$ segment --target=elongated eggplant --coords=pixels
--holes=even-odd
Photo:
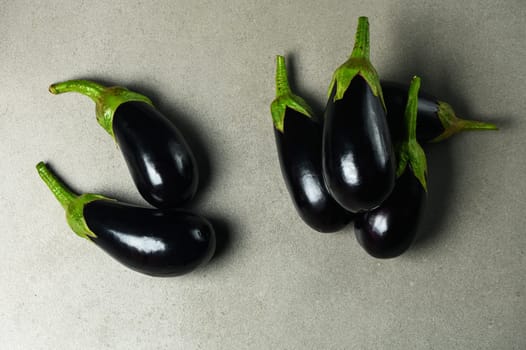
[[[178,207],[192,199],[197,190],[198,182],[198,170],[194,156],[183,136],[175,126],[155,108],[148,97],[121,87],[105,87],[99,84],[85,80],[72,80],[51,85],[49,89],[54,95],[66,92],[78,92],[91,98],[96,104],[96,115],[99,123],[119,145],[135,184],[144,199],[155,207],[162,208],[169,208]]]
[[[75,194],[41,161],[37,166],[37,171],[65,210],[68,224],[76,234],[94,243],[114,258],[126,266],[136,271],[153,276],[175,276],[187,273],[210,260],[215,251],[216,241],[215,232],[211,224],[203,217],[185,211],[143,208],[119,202],[97,194]]]
[[[273,120],[275,136],[281,171],[291,198],[298,213],[305,223],[315,230],[322,232],[336,232],[345,226],[352,219],[352,214],[341,207],[330,195],[327,190],[323,179],[321,153],[323,128],[319,121],[315,119],[312,110],[302,98],[292,93],[288,80],[284,56],[277,56],[276,81],[276,98],[271,105],[271,112]]]
[[[398,163],[396,184],[391,194],[379,207],[368,212],[358,214],[354,222],[355,234],[360,245],[371,255],[378,258],[392,258],[400,255],[408,249],[415,238],[426,198],[427,188],[426,178],[427,174],[427,167],[426,158],[423,150],[418,143],[416,136],[418,93],[420,82],[419,77],[414,77],[410,87],[404,121],[405,129],[403,140],[397,147]]]
[[[359,17],[355,45],[349,59],[335,71],[329,90],[329,98],[325,112],[323,143],[323,175],[329,191],[335,200],[346,209],[353,212],[361,212],[370,210],[380,205],[393,189],[395,178],[395,161],[381,88],[377,73],[369,59],[369,26],[367,17]]]
[[[418,120],[416,133],[419,143],[442,141],[460,132],[470,130],[498,130],[497,126],[493,124],[484,122],[462,119],[458,117],[452,107],[447,103],[439,100],[433,96],[421,91],[418,96]],[[403,123],[408,87],[409,86],[395,82],[388,82],[382,81],[382,86],[383,94],[388,113],[387,118],[391,132],[392,139],[400,140],[404,132]]]

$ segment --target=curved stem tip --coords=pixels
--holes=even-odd
[[[89,97],[97,103],[100,99],[103,93],[106,88],[102,85],[99,84],[92,81],[84,80],[71,80],[57,83],[50,85],[49,90],[52,94],[60,94],[68,92],[77,92]]]
[[[70,204],[78,197],[71,189],[60,180],[52,170],[48,168],[44,162],[39,162],[36,166],[38,173],[41,178],[51,191],[64,209],[67,209]]]

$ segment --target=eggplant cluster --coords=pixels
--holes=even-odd
[[[304,100],[292,92],[288,81],[284,56],[277,56],[276,83],[276,97],[270,106],[281,171],[296,210],[307,225],[320,232],[334,232],[344,228],[352,219],[357,240],[370,255],[379,258],[390,258],[398,256],[407,250],[415,238],[427,193],[427,166],[425,154],[420,143],[441,141],[459,132],[467,130],[496,130],[496,125],[458,118],[450,105],[420,91],[420,78],[414,76],[409,86],[390,82],[380,82],[377,72],[370,61],[369,42],[369,25],[367,17],[359,17],[354,47],[349,59],[334,71],[328,92],[328,100],[323,118],[318,118]]]
[[[110,134],[121,150],[133,180],[140,194],[152,207],[143,207],[121,202],[98,194],[75,194],[43,161],[37,164],[37,172],[65,210],[68,224],[76,234],[94,243],[115,259],[135,271],[154,276],[175,276],[187,273],[209,261],[215,252],[216,234],[208,219],[180,208],[194,197],[198,186],[198,168],[192,151],[177,127],[155,108],[148,97],[121,87],[107,87],[88,80],[71,80],[50,85],[50,93],[78,92],[91,98],[96,104],[97,121]]]

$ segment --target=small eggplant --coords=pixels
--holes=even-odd
[[[323,126],[318,121],[314,119],[312,110],[302,98],[292,93],[288,81],[284,57],[277,55],[276,82],[276,98],[271,105],[271,112],[273,120],[275,136],[281,171],[290,195],[298,213],[305,223],[315,230],[322,232],[334,232],[343,228],[352,219],[352,214],[341,207],[330,195],[327,190],[323,179],[321,154]]]
[[[498,130],[497,126],[493,124],[484,122],[462,119],[457,116],[451,105],[436,98],[424,92],[420,92],[418,96],[418,108],[417,127],[416,131],[417,139],[420,143],[441,141],[450,137],[459,132],[470,130]],[[392,140],[399,140],[403,133],[403,123],[405,106],[408,89],[407,85],[394,82],[386,82],[382,81],[382,86],[383,94],[388,113],[387,118],[391,132]]]
[[[210,223],[205,219],[192,213],[174,210],[164,210],[144,208],[122,203],[97,194],[75,194],[41,161],[37,166],[38,173],[65,210],[68,224],[76,234],[94,243],[111,256],[126,266],[136,271],[153,276],[175,276],[185,274],[210,260],[215,251],[216,241],[215,231]]]
[[[420,86],[420,81],[419,77],[414,77],[410,87],[404,121],[406,129],[403,139],[397,148],[398,163],[396,184],[391,194],[379,207],[368,212],[358,214],[354,223],[356,237],[361,246],[372,256],[378,258],[391,258],[399,256],[408,249],[415,238],[420,217],[422,213],[426,197],[427,189],[426,177],[427,173],[427,167],[426,158],[423,150],[418,143],[416,137],[418,90]]]
[[[155,207],[162,208],[171,208],[179,206],[193,198],[197,190],[198,182],[198,170],[194,156],[183,136],[176,127],[153,106],[149,98],[145,96],[121,87],[105,87],[99,84],[85,80],[72,80],[51,85],[49,91],[54,94],[60,94],[66,92],[78,92],[91,98],[96,104],[96,115],[99,123],[119,145],[135,184],[144,199]]]
[[[350,58],[335,71],[329,90],[329,98],[325,112],[323,143],[323,175],[329,191],[335,200],[346,209],[353,212],[361,212],[373,209],[382,203],[392,190],[395,182],[395,158],[386,117],[386,111],[378,75],[369,59],[369,27],[367,17],[359,17],[355,45]]]

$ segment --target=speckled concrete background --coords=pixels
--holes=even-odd
[[[85,1],[5,1],[0,12],[0,160],[0,233],[0,340],[2,349],[526,349],[526,312],[525,209],[526,137],[525,114],[526,3],[521,0],[500,2],[490,1],[376,1],[291,1],[282,3],[267,1],[113,1],[109,4]],[[357,245],[351,226],[339,234],[321,235],[307,228],[294,212],[279,171],[269,110],[274,94],[274,55],[287,54],[294,87],[319,112],[324,109],[326,91],[333,70],[346,59],[353,45],[356,22],[359,15],[369,15],[371,26],[371,56],[382,78],[407,82],[414,73],[422,76],[422,88],[451,103],[463,116],[499,123],[502,131],[464,134],[428,148],[430,179],[429,201],[419,240],[406,255],[391,261],[373,260]],[[97,192],[135,203],[144,204],[133,185],[120,152],[95,120],[93,102],[77,94],[54,96],[46,91],[50,83],[73,78],[91,78],[103,82],[127,86],[151,96],[158,108],[180,126],[200,156],[200,166],[206,174],[193,210],[212,218],[225,240],[218,256],[206,267],[181,278],[155,279],[128,270],[69,230],[62,209],[38,177],[34,167],[39,160],[48,161],[76,191]]]

